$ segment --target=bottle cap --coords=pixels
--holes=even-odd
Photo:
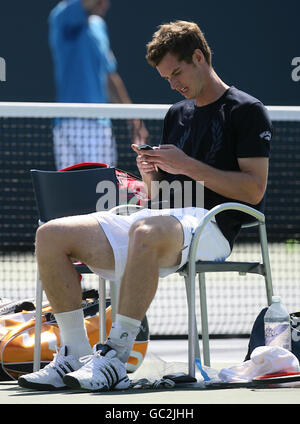
[[[272,296],[272,302],[280,302],[281,300],[280,296]]]

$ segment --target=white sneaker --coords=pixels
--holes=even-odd
[[[67,388],[63,381],[63,377],[68,373],[75,371],[82,367],[84,363],[78,359],[71,355],[68,355],[68,351],[67,346],[62,346],[57,354],[54,354],[54,358],[52,362],[51,362],[42,369],[36,372],[31,373],[25,375],[18,378],[18,384],[22,387],[40,390],[56,390],[63,389]]]
[[[99,344],[94,346],[94,354],[89,361],[78,370],[65,375],[63,380],[66,385],[74,389],[85,389],[91,391],[107,391],[115,389],[118,390],[127,389],[130,385],[130,381],[126,373],[126,365],[118,359],[116,355],[116,351],[109,346]]]

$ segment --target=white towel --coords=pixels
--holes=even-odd
[[[262,375],[283,372],[295,372],[300,371],[299,361],[293,353],[284,348],[273,346],[260,346],[253,350],[249,360],[235,366],[228,368],[222,368],[217,377],[224,382],[244,382],[251,381],[254,377]]]

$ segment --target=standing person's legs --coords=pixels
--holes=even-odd
[[[76,143],[77,143],[75,124],[76,120],[74,119],[62,119],[57,123],[55,125],[53,131],[53,144],[55,165],[57,170],[61,170],[77,163]]]
[[[78,138],[76,150],[77,152],[77,162],[96,162],[105,163],[112,167],[117,166],[117,150],[115,138],[113,137],[111,124],[110,124],[109,120],[89,119],[83,121],[82,126],[77,130]]]
[[[54,153],[56,169],[59,170],[78,163],[87,162],[96,162],[105,163],[111,166],[117,166],[117,148],[110,121],[109,120],[74,118],[68,119],[61,119],[55,126],[53,130],[53,137]]]

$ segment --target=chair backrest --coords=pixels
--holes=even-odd
[[[41,222],[46,222],[52,219],[61,217],[95,212],[97,210],[105,210],[105,208],[99,208],[99,200],[103,195],[108,196],[108,189],[103,190],[103,187],[108,186],[114,188],[114,193],[110,193],[110,197],[111,207],[119,204],[119,200],[118,181],[115,172],[115,168],[98,168],[94,169],[74,170],[72,172],[31,170],[31,174],[39,217]],[[106,184],[107,180],[111,183]]]

